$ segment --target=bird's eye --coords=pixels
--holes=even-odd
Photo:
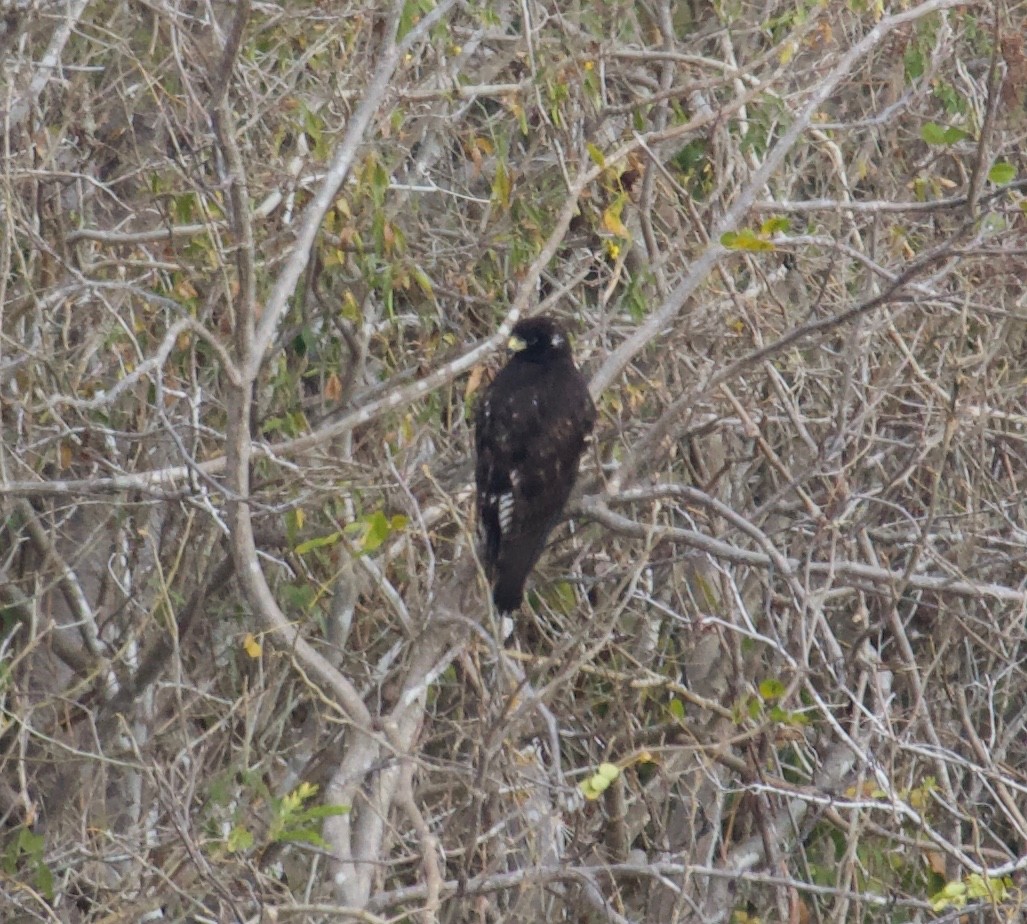
[[[561,346],[564,341],[563,337],[559,334],[554,334],[551,340],[551,347],[557,348]]]

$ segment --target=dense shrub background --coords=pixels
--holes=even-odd
[[[1027,256],[1025,3],[953,2],[411,0],[405,3],[41,0],[4,6],[0,114],[0,895],[7,921],[844,922],[1017,919],[1027,865],[1025,554]],[[555,533],[510,642],[488,610],[473,552],[469,415],[515,318],[542,309],[567,321],[601,413],[570,520]]]

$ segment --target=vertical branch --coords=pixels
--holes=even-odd
[[[1003,80],[1000,65],[1001,43],[1000,8],[1002,4],[995,2],[992,38],[992,50],[988,73],[986,110],[978,141],[977,152],[967,190],[967,205],[971,216],[977,217],[980,193],[987,176],[991,145],[1001,93]]]
[[[55,30],[45,53],[39,61],[27,91],[22,98],[11,106],[7,122],[7,129],[20,125],[24,121],[46,87],[59,74],[61,54],[89,4],[90,0],[75,0],[68,7],[64,16]]]
[[[240,277],[240,296],[236,304],[235,339],[238,365],[242,371],[240,383],[230,385],[226,449],[226,482],[231,543],[237,576],[256,617],[281,645],[292,647],[296,655],[317,680],[330,688],[342,709],[363,728],[370,728],[370,715],[353,685],[293,629],[277,603],[259,564],[249,503],[251,443],[250,427],[253,386],[259,371],[259,351],[256,338],[255,250],[248,196],[246,171],[233,131],[226,90],[219,108],[212,116],[217,129],[219,145],[228,170],[230,220],[235,234],[236,261]],[[244,6],[239,11],[231,35],[241,30],[240,22],[246,14]]]

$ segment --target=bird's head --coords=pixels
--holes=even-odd
[[[531,361],[545,361],[558,357],[571,357],[571,349],[567,336],[562,327],[552,317],[540,316],[519,321],[514,327],[508,342],[508,349],[519,357]]]

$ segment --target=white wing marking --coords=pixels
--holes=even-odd
[[[501,530],[505,532],[508,530],[512,523],[514,508],[514,496],[512,492],[508,492],[500,495],[498,503],[498,517]]]

